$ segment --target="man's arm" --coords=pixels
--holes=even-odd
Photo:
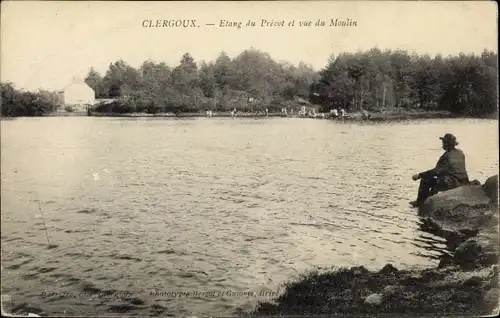
[[[446,153],[439,158],[435,168],[422,172],[418,174],[420,178],[429,178],[440,175],[446,169],[447,165],[448,158]]]

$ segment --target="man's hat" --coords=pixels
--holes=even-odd
[[[459,144],[458,143],[455,136],[449,132],[442,137],[440,137],[441,141],[442,139],[444,143],[455,145],[455,146]]]

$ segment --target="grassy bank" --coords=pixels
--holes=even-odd
[[[499,293],[498,288],[498,266],[487,266],[473,270],[463,270],[456,266],[448,266],[423,270],[399,270],[389,264],[379,271],[370,271],[362,267],[343,268],[326,271],[313,271],[303,275],[296,281],[285,283],[285,292],[273,301],[262,302],[250,313],[239,312],[241,316],[268,316],[299,315],[304,316],[338,314],[371,315],[376,314],[420,315],[424,314],[449,315],[489,315],[498,308]]]
[[[480,315],[492,313],[497,303],[498,291],[494,288],[498,283],[498,273],[487,270],[471,272],[459,271],[453,268],[435,269],[416,271],[400,271],[389,264],[377,272],[369,271],[363,267],[344,268],[325,273],[313,272],[303,275],[300,280],[285,285],[285,292],[274,301],[260,303],[255,310],[241,316],[268,316],[297,315],[303,316],[337,314],[371,315],[376,314],[409,314],[413,315],[428,314],[459,314]]]

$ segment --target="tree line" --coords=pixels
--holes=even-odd
[[[355,111],[363,109],[377,111],[397,107],[428,110],[445,110],[468,116],[479,116],[490,115],[497,111],[497,54],[486,50],[479,56],[474,54],[443,57],[437,54],[433,59],[428,55],[410,54],[405,50],[383,51],[375,48],[365,52],[345,53],[330,58],[325,68],[319,72],[320,80],[312,85],[311,98],[312,102],[325,104],[331,107],[340,107]]]
[[[431,110],[447,110],[455,113],[472,116],[484,116],[495,112],[497,108],[497,54],[486,50],[481,55],[467,54],[446,57],[411,54],[403,50],[382,50],[375,49],[331,56],[325,67],[318,72],[303,62],[296,66],[289,63],[273,60],[269,54],[253,49],[246,50],[231,59],[224,51],[214,61],[197,63],[189,53],[185,53],[176,67],[148,60],[137,69],[122,60],[111,63],[103,76],[91,67],[84,81],[96,92],[96,98],[112,98],[113,102],[97,106],[96,111],[116,113],[139,112],[157,113],[162,112],[196,112],[210,109],[216,111],[238,110],[249,111],[267,108],[272,111],[288,105],[297,105],[296,101],[301,98],[322,106],[324,112],[334,108],[344,108],[349,111],[369,110],[380,111],[396,108]],[[34,116],[53,111],[57,108],[57,94],[45,91],[35,93],[16,90],[10,83],[2,83],[2,116]]]
[[[297,66],[284,62],[278,63],[267,54],[250,48],[232,59],[224,52],[214,61],[197,63],[189,53],[183,55],[178,66],[172,68],[163,63],[158,63],[147,60],[137,70],[122,60],[111,63],[104,77],[92,68],[84,81],[95,90],[99,98],[116,98],[117,102],[99,107],[96,111],[127,112],[159,112],[172,111],[186,112],[207,110],[224,111],[235,109],[245,111],[267,108],[279,108],[288,101],[292,101],[299,96],[307,99],[310,85],[319,79],[318,74],[308,65],[301,63]]]

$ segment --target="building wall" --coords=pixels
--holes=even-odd
[[[80,84],[73,83],[67,86],[64,91],[64,105],[73,107],[76,110],[85,110],[86,105],[92,105],[95,101],[95,94],[94,90],[84,83]]]

